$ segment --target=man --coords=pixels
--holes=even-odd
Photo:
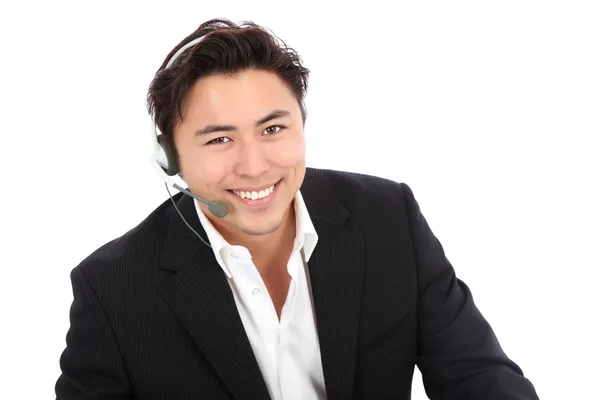
[[[504,354],[490,326],[477,309],[467,286],[457,278],[439,242],[430,230],[408,185],[358,174],[305,167],[304,104],[308,73],[295,52],[253,23],[238,26],[227,20],[210,20],[185,39],[168,55],[148,90],[149,108],[161,135],[156,137],[158,172],[167,176],[179,175],[190,188],[163,203],[137,227],[98,249],[71,272],[74,296],[66,348],[60,360],[62,373],[56,384],[57,399],[409,399],[415,364],[421,371],[428,396],[433,399],[538,399],[534,389],[517,365]]]

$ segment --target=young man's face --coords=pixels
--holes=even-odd
[[[275,73],[258,70],[247,70],[234,77],[219,75],[205,77],[196,82],[186,99],[183,121],[174,129],[174,143],[178,153],[181,173],[192,192],[210,201],[220,200],[229,207],[229,214],[223,219],[218,219],[209,212],[206,205],[200,204],[207,216],[216,227],[225,225],[227,230],[252,235],[263,235],[276,231],[289,210],[293,200],[303,181],[305,174],[305,141],[301,111],[296,98],[284,82]]]

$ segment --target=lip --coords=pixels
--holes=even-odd
[[[243,199],[234,193],[230,190],[227,192],[238,201],[248,206],[253,207],[258,207],[267,205],[271,203],[275,197],[277,193],[280,184],[283,180],[279,180],[275,185],[272,193],[268,196],[264,198],[260,199],[253,200],[249,199]]]

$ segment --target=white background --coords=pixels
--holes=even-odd
[[[600,11],[596,1],[471,1],[398,3],[370,1],[352,6],[347,2],[165,1],[15,2],[0,9],[2,163],[5,179],[1,188],[0,369],[2,399],[54,399],[54,384],[60,373],[58,360],[64,348],[72,293],[68,273],[98,246],[128,231],[168,197],[163,186],[147,164],[150,148],[145,107],[146,88],[168,51],[203,21],[215,17],[252,21],[266,26],[299,52],[311,73],[307,103],[309,115],[306,128],[308,165],[379,175],[409,184],[459,276],[471,287],[476,303],[492,325],[505,351],[534,383],[542,399],[589,399],[597,397],[599,341],[600,193]],[[427,399],[416,370],[413,399]]]

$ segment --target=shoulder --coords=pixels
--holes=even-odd
[[[170,215],[171,200],[167,199],[138,224],[127,232],[103,244],[86,257],[75,267],[92,281],[106,277],[122,274],[130,273],[132,268],[138,268],[157,262]]]
[[[408,208],[414,207],[416,203],[412,190],[407,183],[378,176],[354,172],[327,169],[307,168],[306,179],[306,186],[314,186],[313,191],[318,192],[331,191],[338,201],[346,206],[349,210],[354,211],[364,209],[377,213],[398,212],[409,212]]]

